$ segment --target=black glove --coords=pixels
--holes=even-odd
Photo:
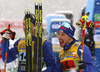
[[[85,61],[79,61],[78,66],[79,64],[79,69],[85,69],[86,68],[86,64]]]

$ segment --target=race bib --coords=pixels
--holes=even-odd
[[[72,69],[72,68],[77,69],[78,69],[78,60],[68,60],[61,62],[61,66],[63,71],[66,71]]]
[[[19,52],[19,64],[18,71],[26,71],[26,52]],[[34,55],[34,53],[32,54]],[[32,57],[34,58],[34,56]]]

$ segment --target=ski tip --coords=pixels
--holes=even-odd
[[[28,11],[25,9],[24,12],[25,13]]]
[[[36,3],[39,1],[35,0],[35,4]]]
[[[30,14],[30,10],[29,9],[25,9],[24,11],[25,15],[28,14]]]
[[[39,3],[42,3],[41,0],[39,0]]]
[[[24,12],[28,11],[26,10],[25,8]]]
[[[31,11],[29,9],[25,10],[27,9],[24,10],[25,13]]]
[[[28,8],[27,11],[30,11]]]

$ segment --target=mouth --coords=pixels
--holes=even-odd
[[[59,41],[61,45],[62,43],[63,45],[64,41],[60,41]]]

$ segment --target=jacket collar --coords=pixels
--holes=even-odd
[[[63,48],[64,51],[69,50],[67,49],[71,49],[70,48],[77,40],[74,39],[70,44],[66,44]]]

